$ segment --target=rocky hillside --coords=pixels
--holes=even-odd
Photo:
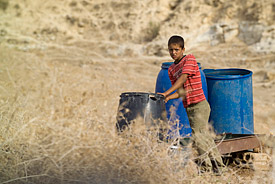
[[[187,43],[189,48],[197,46],[203,43],[211,46],[238,41],[242,42],[255,51],[274,52],[275,48],[275,3],[271,0],[264,0],[260,1],[250,0],[200,0],[196,1],[188,0],[145,0],[141,1],[137,0],[132,1],[124,0],[113,1],[109,0],[84,0],[80,1],[72,0],[68,1],[64,0],[33,1],[29,0],[0,0],[0,43],[25,50],[34,49],[42,49],[49,46],[64,44],[76,44],[77,42],[84,41],[96,52],[104,52],[109,57],[125,55],[133,56],[150,55],[162,56],[166,54],[166,43],[168,38],[173,34],[179,34],[185,37]]]

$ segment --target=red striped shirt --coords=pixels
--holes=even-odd
[[[187,98],[183,99],[183,104],[185,108],[192,104],[198,103],[206,99],[204,94],[203,91],[202,86],[201,77],[198,65],[194,56],[194,55],[190,54],[184,57],[183,57],[181,61],[180,62],[176,64],[174,63],[169,67],[168,72],[172,85],[174,85],[178,78],[183,74],[188,74],[187,79],[183,86],[186,93],[186,97]]]

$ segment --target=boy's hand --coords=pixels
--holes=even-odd
[[[166,104],[170,99],[168,98],[166,93],[156,93],[162,95],[163,95],[165,99],[164,100]]]
[[[169,97],[165,97],[164,101],[165,101],[166,104],[170,99]]]
[[[167,95],[164,93],[158,93],[156,94],[162,95],[166,98]]]

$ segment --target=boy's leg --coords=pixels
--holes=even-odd
[[[211,171],[212,167],[211,160],[214,160],[214,162],[217,162],[217,165],[223,167],[224,165],[220,154],[209,131],[208,126],[208,121],[210,113],[210,107],[207,101],[206,100],[193,105],[192,105],[186,109],[188,116],[190,125],[192,129],[192,136],[194,140],[195,145],[202,160],[205,164],[205,169],[209,170],[210,169]]]

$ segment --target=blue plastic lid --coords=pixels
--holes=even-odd
[[[162,69],[167,69],[174,63],[172,62],[166,62],[162,63]],[[197,63],[199,67],[200,70],[201,68],[201,63],[197,62]]]
[[[201,63],[197,62],[197,63],[199,67],[200,70],[201,68]]]
[[[163,69],[167,69],[174,63],[172,62],[166,62],[162,63],[161,69],[162,68]]]
[[[244,69],[238,69],[232,68],[230,69],[204,69],[203,71],[205,74],[206,78],[213,79],[232,79],[245,78],[250,77],[253,73],[252,71]]]

